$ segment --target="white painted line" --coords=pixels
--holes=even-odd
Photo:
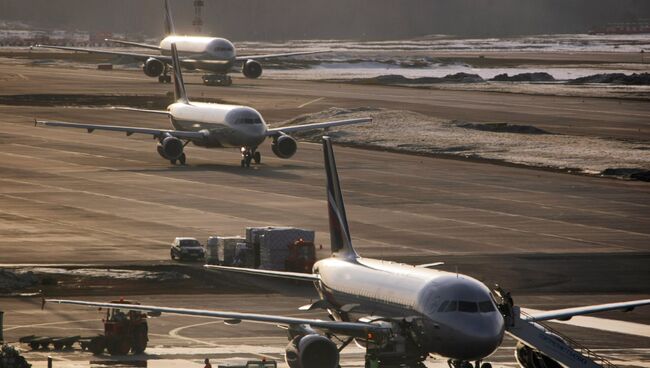
[[[298,106],[298,108],[302,108],[313,103],[323,100],[326,97],[321,97],[307,102],[303,104]]]

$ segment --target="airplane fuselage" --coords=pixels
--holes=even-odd
[[[504,332],[504,318],[497,310],[489,289],[482,283],[468,276],[392,262],[361,258],[354,262],[333,257],[316,262],[313,272],[320,275],[320,281],[315,284],[322,299],[326,300],[337,309],[347,305],[353,307],[351,314],[380,316],[391,318],[411,317],[420,318],[423,323],[423,338],[422,343],[426,352],[460,360],[480,360],[492,354],[501,343]]]
[[[227,73],[233,66],[235,62],[236,52],[235,46],[228,40],[223,38],[196,36],[180,36],[174,35],[165,37],[160,43],[159,46],[162,54],[167,56],[171,54],[171,44],[175,43],[180,56],[195,60],[193,66],[197,69],[208,70],[220,73]],[[206,60],[215,61],[213,60],[223,61],[223,63],[208,63],[202,64],[200,60]]]
[[[192,142],[196,145],[208,148],[249,147],[254,148],[258,146],[265,140],[268,127],[259,112],[252,108],[244,106],[193,102],[191,104],[175,103],[168,107],[172,126],[177,130],[203,132],[205,136],[205,140],[197,140]]]

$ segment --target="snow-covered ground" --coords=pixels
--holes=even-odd
[[[337,142],[355,145],[371,146],[418,153],[439,154],[488,159],[530,166],[574,170],[590,174],[598,174],[609,168],[630,168],[650,170],[650,144],[588,137],[553,134],[542,134],[533,127],[521,126],[517,127],[445,121],[409,111],[399,111],[363,108],[354,110],[332,108],[315,114],[307,115],[289,122],[284,122],[279,125],[298,123],[305,121],[321,121],[334,118],[339,119],[369,116],[374,118],[373,123],[350,126],[340,129],[334,129],[329,133]],[[310,138],[318,139],[321,134],[315,133]],[[483,130],[493,128],[502,132]],[[524,133],[507,132],[516,130]]]

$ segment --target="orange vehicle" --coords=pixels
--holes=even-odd
[[[103,320],[104,326],[104,335],[93,337],[88,345],[88,349],[95,354],[102,354],[106,349],[110,355],[125,355],[131,352],[135,354],[139,354],[145,351],[148,341],[148,335],[147,314],[137,311],[133,311],[110,308],[106,310],[106,316]],[[112,303],[139,305],[137,302],[125,300],[110,301]]]
[[[300,239],[289,246],[289,254],[285,261],[285,271],[295,272],[310,273],[316,260],[316,255],[314,243]]]

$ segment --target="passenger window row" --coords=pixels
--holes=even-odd
[[[455,311],[470,313],[487,313],[496,311],[495,307],[491,301],[474,302],[466,301],[444,301],[438,309],[438,312],[457,312]]]

